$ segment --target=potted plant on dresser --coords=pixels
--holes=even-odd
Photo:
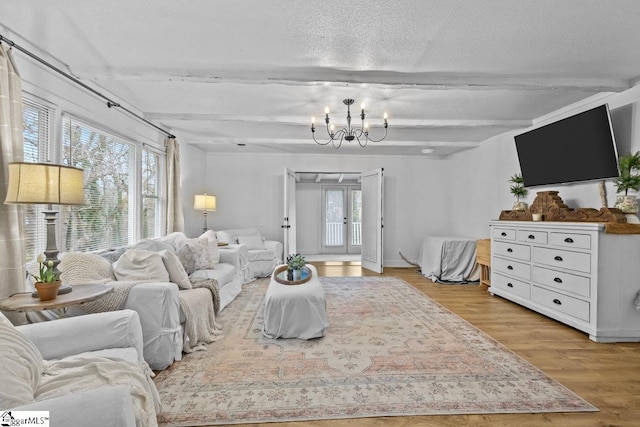
[[[619,194],[625,193],[617,197],[614,207],[619,209],[627,215],[628,222],[634,221],[638,223],[636,214],[639,210],[637,199],[637,195],[630,195],[628,190],[636,191],[640,190],[640,150],[634,154],[630,154],[626,156],[621,156],[618,161],[620,170],[620,176],[616,179],[615,184]]]
[[[510,191],[516,199],[512,209],[518,211],[524,211],[528,208],[527,203],[522,200],[528,195],[528,190],[524,187],[524,183],[523,179],[522,174],[517,173],[509,178],[509,182],[513,185],[510,186]]]

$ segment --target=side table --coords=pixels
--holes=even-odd
[[[64,310],[70,306],[76,305],[80,305],[86,302],[92,301],[108,293],[113,291],[113,286],[108,284],[94,283],[74,286],[72,291],[58,296],[54,300],[42,301],[38,298],[34,298],[30,292],[20,293],[1,299],[0,300],[0,310],[7,311],[14,311],[23,312],[62,309]]]

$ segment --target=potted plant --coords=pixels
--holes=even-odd
[[[39,275],[35,275],[31,274],[35,281],[34,287],[35,287],[41,301],[47,301],[56,298],[61,284],[60,277],[60,272],[54,269],[54,262],[50,260],[47,261],[44,254],[41,254],[36,258],[39,265]]]
[[[638,213],[639,209],[636,196],[628,194],[629,190],[640,191],[640,150],[634,154],[619,157],[619,162],[620,174],[615,183],[619,194],[624,192],[624,195],[618,196],[614,207],[619,209],[624,213],[633,214]]]
[[[512,210],[523,211],[527,209],[527,203],[521,200],[528,195],[528,190],[524,186],[523,178],[521,174],[517,173],[510,177],[508,181],[512,184],[510,187],[510,192],[515,196],[516,200],[514,204]]]
[[[305,266],[306,262],[305,258],[301,254],[295,253],[297,254],[289,255],[287,258],[288,271],[287,276],[288,280],[296,280],[300,278],[300,274],[303,267]]]

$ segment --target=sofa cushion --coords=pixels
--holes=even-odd
[[[264,249],[264,245],[263,241],[262,236],[258,234],[259,235],[243,236],[238,236],[238,243],[246,246],[248,250],[259,250]]]
[[[41,354],[34,344],[15,328],[5,316],[0,313],[0,408],[6,409],[35,401],[34,397],[39,386],[44,368]]]
[[[161,255],[155,252],[138,249],[130,249],[123,254],[118,261],[113,264],[113,270],[116,278],[120,281],[146,281],[169,282],[169,275],[164,265]]]
[[[174,253],[173,248],[170,250],[163,250],[159,252],[161,256],[169,276],[170,281],[177,284],[180,289],[191,289],[192,286],[188,276],[178,256]]]
[[[233,280],[236,273],[234,265],[223,263],[219,263],[213,269],[199,270],[190,275],[190,279],[195,280],[214,279],[217,281],[219,288],[225,287],[224,286]]]
[[[186,235],[182,232],[173,232],[157,240],[170,243],[176,251],[183,245],[187,239]]]
[[[92,283],[104,283],[115,280],[115,276],[110,262],[101,255],[91,253],[73,252],[69,252],[61,254],[59,268],[61,272],[61,279],[63,283],[71,285],[78,285]]]

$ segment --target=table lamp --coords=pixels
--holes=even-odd
[[[203,210],[204,219],[204,223],[203,232],[206,232],[208,230],[207,217],[209,211],[216,211],[216,196],[205,194],[199,195],[194,195],[194,210]]]
[[[83,170],[78,168],[48,163],[38,163],[10,162],[9,167],[9,182],[5,204],[47,204],[48,208],[44,212],[47,230],[47,241],[45,253],[46,262],[52,261],[54,265],[54,271],[58,271],[57,267],[59,263],[55,229],[56,216],[58,212],[53,210],[52,205],[84,205]],[[71,290],[65,286],[60,288],[62,292]]]

